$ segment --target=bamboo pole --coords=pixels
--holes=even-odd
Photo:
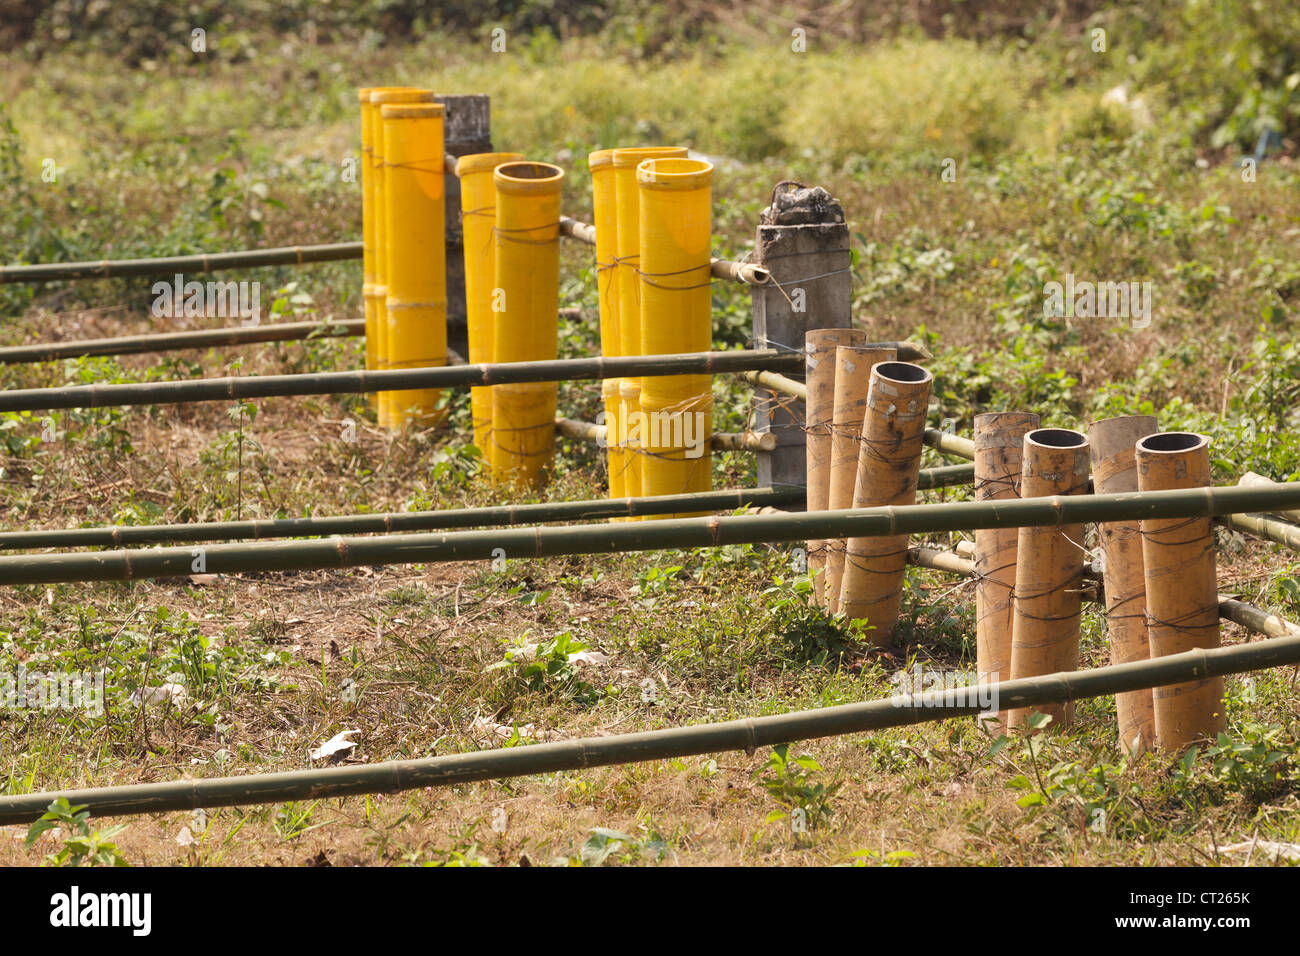
[[[137,276],[168,275],[176,273],[202,273],[239,268],[254,268],[359,259],[363,258],[364,242],[346,242],[180,256],[25,265],[19,264],[0,266],[0,283],[23,282],[39,283],[49,281]]]
[[[635,271],[640,312],[637,322],[640,336],[638,354],[649,355],[708,349],[712,343],[710,251],[713,165],[708,162],[680,157],[645,158],[635,169],[639,211],[639,264]],[[640,401],[644,419],[641,493],[652,495],[707,491],[711,485],[712,469],[711,447],[703,439],[712,434],[712,382],[709,376],[661,376],[642,379]]]
[[[1219,523],[1236,531],[1258,536],[1300,552],[1300,528],[1287,522],[1271,518],[1261,514],[1234,514],[1218,519]]]
[[[371,113],[374,184],[373,191],[375,210],[374,226],[375,246],[374,269],[375,339],[374,352],[377,368],[382,371],[389,368],[389,347],[390,325],[387,307],[390,261],[389,210],[389,193],[388,126],[383,122],[381,112],[385,105],[418,104],[434,104],[433,91],[410,87],[388,87],[371,89]],[[393,392],[378,393],[376,400],[377,418],[380,427],[393,428],[399,423]]]
[[[375,195],[376,175],[374,168],[374,114],[370,100],[375,88],[366,87],[358,91],[361,123],[362,156],[361,161],[362,183],[363,257],[363,289],[365,344],[365,368],[375,371],[378,367],[377,347],[378,343],[377,321],[378,312],[375,300],[376,218],[378,214]],[[367,398],[373,410],[378,408],[378,393],[370,393]]]
[[[836,347],[841,346],[862,346],[865,342],[866,332],[856,329],[831,328],[810,330],[805,335],[805,355],[806,433],[806,473],[807,477],[806,510],[810,512],[825,510],[829,507],[829,492],[831,468],[831,432],[833,421],[836,369]],[[807,543],[808,572],[811,584],[810,600],[816,606],[826,606],[825,583],[826,551],[827,541],[810,539]]]
[[[872,367],[865,418],[862,428],[853,502],[855,508],[914,504],[916,494],[925,423],[933,376],[920,365],[886,360]],[[879,647],[892,643],[901,605],[908,540],[906,535],[887,537],[856,537],[848,539],[839,605],[840,612],[849,620],[867,620],[871,627],[871,640]]]
[[[366,319],[350,319],[341,321],[277,323],[240,327],[114,337],[0,347],[0,364],[22,364],[94,356],[139,354],[282,341],[293,341],[322,337],[346,337],[366,334]]]
[[[1220,645],[1214,532],[1209,517],[1191,516],[1177,519],[1145,519],[1140,524],[1145,577],[1147,624],[1152,658],[1198,649],[1213,649]],[[1226,727],[1223,679],[1208,677],[1198,681],[1165,687],[1154,693],[1155,743],[1162,749],[1179,750],[1205,737],[1212,738]],[[1137,442],[1135,456],[1140,491],[1195,490],[1210,485],[1209,442],[1204,436],[1173,431],[1148,436]]]
[[[860,455],[860,446],[873,365],[894,359],[894,350],[869,347],[838,346],[835,351],[834,388],[831,424],[830,467],[827,508],[837,510],[852,507]],[[834,615],[840,611],[841,587],[844,574],[847,538],[837,536],[826,541],[825,604],[828,613]]]
[[[385,215],[387,297],[384,310],[388,319],[386,359],[389,368],[423,368],[447,364],[447,300],[443,150],[444,134],[443,105],[434,103],[381,106],[384,150]],[[398,429],[410,421],[427,428],[446,416],[437,406],[441,392],[434,388],[385,393],[390,400],[390,428]]]
[[[498,166],[494,172],[497,196],[495,277],[503,300],[496,313],[492,352],[495,361],[555,360],[558,351],[559,211],[564,171],[551,163],[519,162]],[[548,480],[553,461],[557,384],[549,382],[504,385],[493,388],[492,469],[494,481],[540,488]]]
[[[473,363],[493,362],[493,334],[495,318],[492,308],[495,288],[495,244],[493,235],[496,213],[496,189],[493,177],[496,167],[504,163],[522,160],[522,154],[497,152],[466,155],[457,162],[457,174],[460,181],[467,319],[468,362]],[[492,396],[489,387],[471,388],[471,417],[475,444],[486,460],[490,452],[490,434],[492,419]]]
[[[442,388],[534,382],[578,381],[631,376],[698,374],[723,374],[759,368],[789,369],[802,363],[802,355],[774,350],[739,350],[682,355],[640,356],[495,363],[402,370],[331,372],[272,376],[253,376],[108,385],[65,386],[53,388],[0,390],[0,411],[37,410],[166,404],[304,395],[341,394],[416,388]]]
[[[215,545],[202,550],[207,573],[316,570],[370,565],[490,560],[503,549],[508,559],[723,546],[731,544],[789,542],[843,534],[850,537],[927,534],[1004,527],[1050,527],[1098,521],[1162,518],[1210,517],[1256,509],[1300,507],[1300,482],[1268,488],[1217,487],[1117,495],[1088,495],[989,502],[964,502],[751,516],[674,519],[670,521],[589,526],[572,526],[303,541]],[[87,553],[0,556],[0,585],[153,578],[191,574],[198,556],[192,547]]]
[[[1083,523],[1063,519],[1054,527],[1021,527],[1017,544],[1017,568],[1013,598],[1011,676],[1014,680],[1078,667],[1082,580],[1084,567]],[[1087,436],[1072,430],[1049,428],[1029,432],[1023,440],[1020,487],[1021,503],[1034,499],[1062,502],[1069,496],[1085,496],[1088,488],[1090,457]],[[1051,729],[1069,726],[1073,717],[1073,705],[1059,704],[1042,710],[1054,719]],[[1030,714],[1022,709],[1008,712],[1007,726],[1012,729],[1023,727]],[[1014,503],[992,502],[991,507],[1011,507]]]
[[[592,180],[594,229],[590,240],[595,247],[601,354],[610,357],[621,354],[622,344],[618,318],[617,211],[616,191],[612,148],[589,152],[588,164]],[[606,443],[606,452],[609,494],[611,498],[627,495],[625,471],[626,467],[626,450],[617,442]],[[617,424],[620,406],[619,379],[606,379],[601,384],[601,397],[606,423]],[[561,233],[565,234],[566,225],[573,224],[573,220],[561,217]]]
[[[1018,529],[992,529],[975,531],[974,551],[976,618],[977,674],[982,681],[997,681],[1011,675],[1012,599],[1015,584]],[[1024,436],[1040,426],[1038,414],[1012,411],[976,415],[974,421],[974,465],[975,499],[979,501],[1018,499]],[[1008,714],[1002,712],[990,723],[989,730],[1005,728]]]
[[[1102,552],[1107,624],[1111,646],[1111,659],[1115,663],[1149,659],[1150,651],[1146,620],[1146,596],[1141,533],[1138,521],[1098,523],[1098,535]],[[1158,431],[1156,417],[1139,415],[1106,419],[1090,424],[1088,431],[1093,471],[1093,489],[1100,493],[1132,492],[1139,489],[1134,452],[1137,441]],[[1117,696],[1116,703],[1119,744],[1125,752],[1135,756],[1155,746],[1155,731],[1153,699],[1149,691],[1143,690]]]
[[[802,497],[798,489],[726,489],[699,495],[678,495],[655,498],[598,499],[427,511],[126,526],[0,532],[0,550],[11,551],[66,547],[96,547],[212,541],[251,540],[371,533],[382,534],[596,519],[630,515],[671,514],[685,506],[698,511],[724,511],[747,507],[783,507],[798,503]]]
[[[783,743],[863,732],[981,714],[992,697],[1008,707],[1026,708],[1184,682],[1190,679],[1300,664],[1300,636],[1288,636],[1206,651],[1197,651],[1146,661],[973,687],[892,696],[884,699],[718,723],[478,751],[413,760],[209,779],[195,779],[0,797],[0,825],[26,824],[40,817],[57,797],[88,808],[91,817],[160,812],[412,790],[424,787],[460,785],[483,780],[551,773],[739,750],[749,752]]]
[[[1273,480],[1264,476],[1248,470],[1237,482],[1244,486],[1264,486],[1276,484]],[[1290,510],[1276,514],[1277,518],[1293,523],[1300,522],[1300,510]]]

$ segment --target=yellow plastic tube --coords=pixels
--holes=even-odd
[[[709,351],[712,341],[711,310],[711,190],[713,167],[709,162],[677,157],[645,158],[635,169],[639,194],[639,268],[635,271],[640,303],[640,353],[646,355]],[[642,379],[640,401],[644,418],[645,450],[641,465],[643,495],[701,492],[711,489],[712,379],[708,375],[651,376]]]
[[[375,254],[374,258],[375,346],[374,351],[377,368],[382,369],[388,368],[387,338],[388,334],[387,297],[387,252],[388,246],[384,210],[386,199],[384,153],[384,127],[378,112],[385,104],[434,103],[434,95],[431,90],[408,87],[371,88],[372,166],[374,177],[373,195]],[[394,416],[393,392],[379,392],[376,418],[381,427],[392,427]]]
[[[616,249],[616,279],[621,355],[641,355],[640,308],[636,271],[639,267],[640,243],[640,199],[636,173],[637,166],[645,159],[677,157],[687,157],[686,147],[640,147],[613,149],[613,163],[617,212]]]
[[[618,379],[619,407],[618,440],[623,451],[622,468],[624,496],[634,497],[642,495],[642,453],[643,449],[642,418],[640,400],[641,388],[640,379]],[[607,415],[607,437],[612,423]]]
[[[445,238],[445,209],[443,105],[436,104],[382,105],[381,118],[385,148],[385,231],[388,239],[386,308],[388,323],[387,347],[389,368],[397,369],[444,366],[447,358],[446,326],[447,312]],[[417,389],[392,392],[392,427],[401,427],[409,420],[427,428],[446,415],[438,409],[440,389]]]
[[[497,166],[524,159],[521,154],[496,152],[462,156],[456,161],[461,190],[469,364],[491,363],[494,316],[492,309],[493,291],[495,287],[495,246],[493,234],[496,212],[496,188],[492,175]],[[480,386],[471,389],[473,441],[487,461],[490,454],[490,433],[492,418],[492,399],[490,387]]]
[[[361,88],[358,94],[360,105],[362,152],[361,162],[363,238],[363,294],[365,325],[366,369],[371,370],[378,368],[376,350],[378,344],[376,327],[377,309],[375,298],[375,223],[376,209],[374,196],[375,178],[373,167],[373,125],[370,98],[374,88]],[[368,397],[372,408],[378,408],[377,393],[369,393]]]
[[[493,174],[496,191],[495,262],[496,290],[493,359],[497,363],[556,359],[558,350],[559,223],[563,169],[547,163],[515,162],[498,166]],[[556,382],[493,386],[492,462],[494,482],[538,488],[544,484],[552,462],[557,391]]]
[[[601,352],[605,357],[622,355],[618,320],[617,253],[617,205],[612,148],[590,152],[588,161],[593,187],[593,219],[596,230],[596,276],[600,321]],[[607,437],[606,445],[609,480],[609,494],[612,499],[627,495],[624,478],[626,451],[618,442]],[[607,428],[607,436],[614,435],[619,424],[619,379],[607,379],[602,382],[602,399],[607,425],[615,425],[614,429]]]

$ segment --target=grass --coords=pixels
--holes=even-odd
[[[288,40],[243,62],[161,62],[141,70],[55,53],[37,64],[6,56],[0,95],[15,129],[0,136],[0,192],[14,213],[0,228],[5,261],[160,254],[358,238],[359,189],[338,174],[357,149],[353,88],[395,78],[493,94],[495,143],[566,167],[565,212],[590,219],[586,151],[623,142],[684,141],[717,158],[715,251],[743,256],[773,183],[789,177],[826,186],[846,207],[853,235],[856,319],[880,339],[913,337],[930,345],[941,414],[966,432],[983,409],[1033,407],[1059,427],[1138,410],[1213,436],[1218,481],[1252,469],[1280,480],[1300,476],[1300,354],[1288,331],[1299,290],[1297,172],[1285,155],[1244,182],[1234,156],[1100,103],[1120,68],[1081,60],[1067,88],[1049,52],[905,39],[781,60],[756,48],[641,62],[607,57],[587,40],[489,58],[429,37],[411,46],[364,51]],[[974,644],[971,586],[935,572],[909,571],[900,646],[883,653],[806,607],[790,549],[739,547],[712,551],[392,568],[12,589],[0,593],[0,671],[104,670],[106,712],[1,710],[0,793],[302,768],[318,744],[349,728],[359,745],[341,759],[368,762],[696,723],[887,696],[909,667],[969,668]],[[116,833],[94,820],[74,848],[51,829],[26,848],[26,828],[6,828],[0,864],[76,858],[85,847],[134,863],[432,864],[1201,864],[1245,859],[1222,848],[1254,839],[1300,843],[1293,671],[1230,679],[1229,740],[1208,744],[1188,763],[1163,755],[1126,765],[1115,748],[1112,701],[1080,702],[1075,727],[1036,743],[995,741],[959,720],[794,745],[785,752],[717,755],[400,794],[138,817]],[[0,474],[8,527],[47,527],[454,507],[496,502],[468,445],[468,395],[455,394],[442,431],[386,436],[363,401],[347,397],[261,400],[240,413],[225,403],[0,415]],[[359,340],[323,341],[3,368],[3,387],[356,368]],[[108,280],[0,290],[10,342],[146,332],[149,282]],[[1295,559],[1279,549],[1220,531],[1220,587],[1288,617],[1300,615]],[[1043,285],[1065,277],[1155,282],[1152,327],[1043,316]],[[304,318],[360,314],[358,263],[248,271]],[[562,355],[596,353],[591,250],[564,245],[562,302],[584,311],[561,327]],[[551,499],[602,496],[602,458],[592,445],[562,446]],[[743,345],[751,323],[743,289],[715,284],[715,342]],[[740,430],[749,418],[749,391],[718,379],[718,429]],[[1094,607],[1084,613],[1082,662],[1108,661],[1104,619]],[[582,383],[561,387],[561,410],[591,420],[599,392]],[[716,456],[715,485],[753,483],[752,457]],[[609,656],[603,665],[569,661],[580,649]],[[754,75],[771,75],[771,98],[754,95]],[[62,169],[55,184],[39,179],[44,157]],[[949,488],[925,500],[958,500],[969,492]]]

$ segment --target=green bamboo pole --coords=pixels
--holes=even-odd
[[[694,511],[726,511],[747,506],[780,508],[802,503],[805,495],[801,488],[756,488],[653,497],[602,499],[430,511],[128,526],[116,526],[0,532],[0,551],[38,550],[48,548],[96,547],[211,541],[222,541],[376,533],[395,533],[564,521],[598,520],[613,517],[658,515]],[[924,489],[971,482],[973,466],[961,465],[921,470],[918,487]]]
[[[0,266],[0,283],[21,282],[42,282],[60,280],[209,272],[230,269],[302,264],[362,258],[362,242],[340,243],[263,249],[183,256],[26,265]]]
[[[344,394],[424,388],[442,388],[534,382],[571,381],[681,374],[722,374],[757,369],[791,370],[802,366],[802,355],[774,350],[737,350],[666,355],[590,358],[400,369],[218,378],[183,381],[80,386],[0,391],[0,411],[13,411],[160,404],[307,395]]]
[[[498,779],[743,750],[749,752],[779,744],[976,715],[987,710],[990,699],[1007,710],[1096,697],[1199,679],[1300,663],[1300,636],[1288,636],[1229,647],[1194,651],[1094,669],[910,695],[734,721],[365,765],[29,794],[0,798],[0,825],[23,824],[38,819],[59,796],[99,817],[393,792]]]
[[[1300,526],[1259,514],[1233,514],[1219,518],[1219,523],[1236,531],[1261,537],[1300,552]]]
[[[28,555],[0,557],[0,585],[139,579],[186,575],[201,569],[211,574],[328,569],[368,565],[484,560],[503,554],[509,559],[707,547],[731,544],[796,541],[823,538],[921,534],[1005,527],[1040,526],[1108,521],[1210,516],[1300,506],[1300,482],[1259,488],[1234,486],[1116,494],[967,502],[749,516],[690,518],[590,526],[560,526],[378,537],[216,545],[205,547]]]
[[[652,497],[584,500],[427,511],[230,521],[0,532],[0,549],[10,551],[62,547],[111,547],[127,545],[381,533],[385,534],[445,529],[604,519],[611,517],[672,514],[684,511],[725,511],[745,507],[781,507],[803,502],[803,489],[754,488]]]
[[[364,334],[364,319],[321,322],[274,323],[244,327],[148,334],[0,347],[0,364],[15,364],[51,361],[90,356],[127,355],[281,341],[293,341],[319,337],[346,337]]]

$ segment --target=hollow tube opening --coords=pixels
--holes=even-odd
[[[1209,441],[1206,437],[1195,433],[1173,432],[1166,432],[1151,435],[1141,439],[1137,444],[1139,449],[1146,452],[1182,453],[1198,449]]]
[[[1084,446],[1087,442],[1086,436],[1073,430],[1065,429],[1048,428],[1031,431],[1026,437],[1035,443],[1044,446],[1062,448],[1075,448]]]

